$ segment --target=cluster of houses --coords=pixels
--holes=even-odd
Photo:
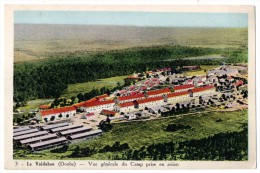
[[[128,80],[133,80],[137,79],[135,84],[124,88],[120,91],[116,91],[110,95],[105,94],[94,98],[87,101],[75,104],[73,106],[53,109],[44,109],[39,111],[36,116],[38,120],[44,121],[46,122],[61,118],[69,118],[75,116],[77,111],[89,113],[101,113],[104,115],[116,116],[114,115],[126,114],[130,112],[146,109],[152,107],[178,103],[188,101],[195,97],[203,96],[216,93],[216,87],[221,86],[220,76],[226,75],[227,77],[224,82],[227,80],[234,83],[234,85],[241,85],[244,83],[239,80],[235,80],[231,77],[238,75],[238,70],[233,68],[225,68],[215,69],[208,71],[207,75],[186,77],[178,76],[175,74],[171,74],[171,68],[164,68],[146,72],[147,76],[141,81],[137,73],[126,78]],[[184,68],[191,70],[199,68],[196,66],[188,66]],[[167,82],[168,86],[164,87]]]

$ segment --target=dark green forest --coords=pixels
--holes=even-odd
[[[180,46],[157,46],[159,47],[141,48],[135,48],[117,51],[111,51],[92,54],[78,54],[58,55],[42,61],[19,63],[14,64],[14,96],[13,98],[15,102],[25,102],[32,99],[43,98],[57,98],[66,90],[69,84],[80,83],[84,82],[95,81],[98,79],[131,74],[134,72],[142,72],[148,69],[149,70],[162,67],[176,67],[186,65],[219,65],[222,61],[231,62],[245,62],[247,58],[243,57],[243,55],[248,55],[242,50],[227,50],[207,48],[200,48]],[[221,59],[185,60],[181,58],[205,55],[209,55],[212,54],[222,54],[228,57],[226,60]],[[164,61],[169,59],[174,59],[170,61]]]

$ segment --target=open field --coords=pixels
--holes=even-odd
[[[220,66],[210,66],[212,65],[208,66],[202,65],[204,66],[200,66],[201,70],[191,71],[184,72],[184,75],[187,76],[191,76],[202,75],[206,75],[206,72],[204,71],[208,71],[207,70],[219,67]]]
[[[120,144],[127,143],[131,149],[139,149],[143,146],[147,146],[153,144],[174,141],[172,142],[183,141],[187,141],[195,139],[199,139],[221,133],[241,131],[243,124],[247,124],[248,114],[247,110],[243,111],[227,112],[199,113],[192,115],[186,115],[175,118],[171,117],[159,120],[144,121],[124,123],[120,124],[114,124],[113,128],[110,132],[106,132],[102,137],[87,141],[70,145],[69,150],[64,153],[53,153],[49,150],[39,153],[35,154],[31,154],[21,150],[15,151],[14,156],[15,159],[71,159],[65,157],[70,154],[76,146],[93,148],[100,149],[104,148],[104,146],[108,145],[112,146],[116,141],[120,141]],[[174,124],[190,125],[191,129],[180,130],[173,132],[169,132],[165,131],[167,125],[175,123]],[[90,157],[76,158],[77,159],[99,159],[97,160],[107,159],[116,153],[106,152],[108,153],[99,153],[95,154]],[[223,121],[216,122],[219,118]]]
[[[56,55],[79,54],[87,54],[93,52],[103,52],[111,50],[119,50],[137,47],[147,47],[165,45],[178,45],[195,47],[224,48],[238,49],[236,48],[246,47],[247,43],[247,28],[182,28],[160,27],[145,27],[123,26],[98,26],[76,25],[44,25],[22,24],[16,24],[14,28],[15,30],[14,55],[14,61],[16,62],[35,61],[52,57]]]
[[[89,92],[94,89],[99,89],[103,87],[110,89],[111,89],[118,85],[116,84],[119,82],[122,86],[124,83],[124,78],[127,76],[116,76],[118,77],[113,77],[109,78],[101,79],[97,81],[91,82],[82,83],[72,84],[68,85],[68,88],[62,96],[67,97],[65,98],[70,98],[73,96],[77,96],[78,93],[84,93]]]

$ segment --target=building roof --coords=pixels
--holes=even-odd
[[[74,140],[72,139],[82,138],[94,135],[97,135],[103,133],[103,131],[99,129],[98,130],[94,130],[89,132],[82,133],[80,134],[72,135],[71,134],[70,139]]]
[[[168,94],[167,95],[168,98],[180,96],[184,95],[188,95],[190,93],[188,91],[185,91],[181,92],[176,92]]]
[[[104,109],[101,111],[101,114],[108,115],[115,115],[117,112]]]
[[[108,97],[108,94],[102,94],[104,95],[100,95],[96,97],[98,100],[101,99]]]
[[[53,144],[67,141],[68,140],[64,137],[62,137],[55,139],[46,141],[33,144],[28,145],[32,148],[39,147],[47,146]]]
[[[75,133],[80,133],[80,132],[92,130],[92,127],[90,127],[84,126],[84,127],[73,129],[60,132],[58,133],[61,135],[67,135]]]
[[[40,111],[42,116],[47,116],[51,114],[55,114],[62,113],[70,111],[76,111],[76,108],[74,106],[70,106],[68,107],[64,107],[51,109],[45,110]]]
[[[13,130],[14,134],[15,133],[22,131],[30,130],[30,127],[28,126],[24,126],[14,129]]]
[[[104,101],[89,102],[86,102],[85,107],[93,107],[97,106],[110,104],[115,103],[114,100],[106,100]]]
[[[144,94],[141,93],[139,94],[126,96],[118,97],[118,100],[121,101],[134,99],[143,98],[145,97]]]
[[[67,130],[71,129],[80,128],[84,126],[82,125],[76,125],[72,126],[68,125],[70,126],[65,126],[57,128],[56,128],[49,130],[53,133],[54,133]]]
[[[48,105],[40,105],[39,108],[42,109],[49,109],[51,107]]]
[[[159,97],[148,98],[136,101],[139,103],[137,104],[141,104],[151,102],[162,100],[165,99],[161,96]]]
[[[22,140],[19,142],[22,144],[26,144],[39,141],[42,140],[53,138],[57,137],[57,135],[55,134],[47,134],[49,135],[39,136],[41,137],[36,137],[28,139]]]
[[[85,105],[85,101],[83,102],[77,103],[72,106],[78,107],[81,107]]]
[[[244,82],[240,80],[235,83],[236,86],[241,85],[245,84],[244,83]]]
[[[172,91],[168,88],[163,88],[163,89],[148,91],[147,94],[149,96],[154,95],[168,93]]]
[[[63,122],[65,123],[60,123],[51,125],[47,125],[42,127],[43,130],[48,130],[56,128],[65,126],[69,126],[69,123],[67,122]]]
[[[216,87],[209,85],[205,86],[192,89],[192,92],[199,92],[211,89],[214,89]]]
[[[16,140],[21,140],[28,139],[33,137],[42,136],[48,134],[48,132],[46,131],[38,131],[38,132],[27,134],[19,136],[14,137],[13,139]]]
[[[22,131],[15,133],[13,133],[14,138],[16,136],[18,136],[28,134],[36,132],[40,131],[39,130],[35,128],[36,129],[25,130],[27,131]]]
[[[174,86],[174,90],[177,91],[175,90],[180,90],[185,89],[194,88],[194,85],[192,84],[188,84],[184,85]]]
[[[134,103],[132,102],[127,102],[117,105],[122,108],[123,107],[134,106]]]

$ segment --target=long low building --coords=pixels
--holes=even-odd
[[[79,128],[83,127],[83,125],[73,125],[75,126],[68,125],[70,126],[66,126],[58,128],[50,129],[50,130],[51,133],[55,133],[68,130]]]
[[[145,109],[143,108],[151,106],[162,105],[165,101],[165,100],[163,96],[159,96],[161,97],[154,97],[141,100],[135,101],[134,100],[135,108],[141,109]]]
[[[65,122],[66,123],[61,123],[57,124],[49,125],[41,127],[42,130],[49,130],[61,127],[68,126],[69,126],[69,123]]]
[[[115,99],[117,100],[114,100],[118,103],[122,103],[129,102],[136,100],[145,99],[145,95],[141,93],[139,94],[132,95],[126,96],[122,96]]]
[[[200,96],[214,93],[215,91],[215,87],[210,85],[206,85],[208,86],[199,87],[191,90],[192,94],[192,96]]]
[[[57,135],[63,136],[72,135],[76,134],[81,133],[92,130],[92,127],[81,127],[83,128],[79,128],[65,131],[57,133],[59,134]]]
[[[30,130],[30,127],[28,126],[23,126],[25,127],[21,127],[14,129],[13,128],[13,133],[15,133],[23,131]]]
[[[55,134],[49,134],[47,135],[41,136],[28,139],[22,140],[19,142],[23,145],[30,144],[40,142],[47,140],[49,140],[57,138],[57,135]]]
[[[39,111],[36,115],[36,119],[42,121],[48,122],[50,121],[54,121],[56,119],[64,118],[68,118],[72,117],[76,115],[76,108],[74,106],[70,106],[68,107],[64,107],[51,109],[43,110]]]
[[[69,136],[68,139],[72,140],[87,139],[92,138],[92,137],[101,135],[103,132],[103,131],[99,129],[97,130],[88,132],[74,135]]]
[[[46,135],[49,133],[46,131],[39,131],[35,133],[26,134],[26,135],[17,136],[13,138],[15,142],[16,141],[17,141],[31,138],[41,136]]]
[[[93,112],[102,111],[103,109],[112,110],[113,110],[113,106],[115,105],[115,101],[113,100],[104,100],[106,101],[101,101],[89,102],[91,103],[86,102],[86,104],[82,106],[81,105],[81,110],[85,112]]]
[[[35,128],[36,129],[25,130],[27,131],[22,131],[15,133],[13,133],[13,137],[19,136],[32,133],[38,132],[39,130]]]
[[[163,95],[163,94],[167,94],[171,93],[171,90],[168,88],[162,88],[164,89],[154,90],[149,91],[146,93],[147,97],[151,98],[152,97],[159,97]]]
[[[118,112],[126,112],[133,111],[135,109],[134,104],[133,102],[124,102],[126,103],[118,104],[114,105],[114,110]]]
[[[46,141],[33,144],[31,144],[28,146],[30,150],[31,149],[33,151],[37,151],[47,149],[49,148],[58,146],[69,142],[65,137],[61,137],[56,139]]]
[[[170,103],[174,104],[178,102],[186,100],[190,98],[189,93],[188,91],[184,91],[180,92],[177,92],[168,94],[167,97],[167,102]]]

